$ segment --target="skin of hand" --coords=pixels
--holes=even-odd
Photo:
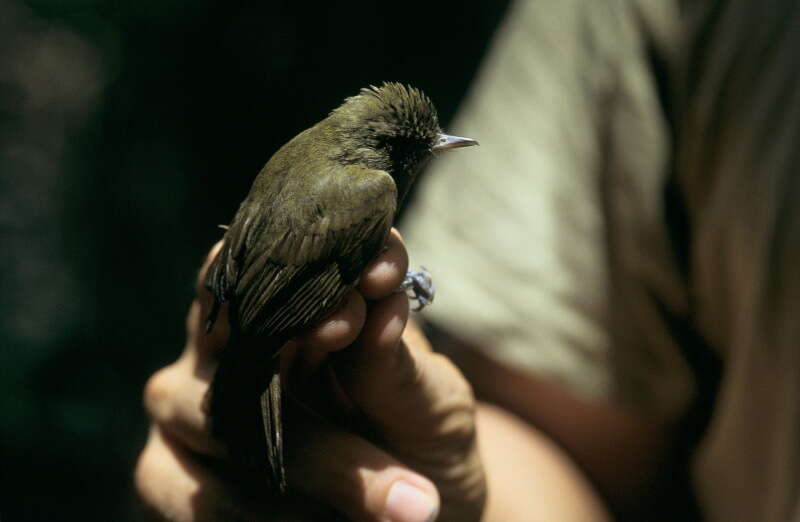
[[[433,352],[423,334],[408,322],[408,298],[394,291],[407,271],[408,258],[399,233],[393,230],[384,252],[363,272],[358,288],[350,294],[341,308],[314,328],[288,344],[280,361],[291,388],[324,374],[335,374],[336,394],[328,388],[322,395],[342,395],[349,411],[370,427],[370,439],[339,428],[311,412],[294,424],[287,464],[291,494],[284,499],[270,498],[225,463],[226,449],[211,437],[205,397],[215,369],[217,352],[224,348],[228,333],[224,308],[214,330],[204,334],[203,321],[211,305],[211,297],[201,283],[187,317],[187,345],[178,360],[152,375],[145,388],[144,402],[153,424],[135,470],[135,486],[147,510],[158,519],[185,521],[220,520],[319,520],[319,506],[330,506],[349,520],[372,521],[480,520],[486,500],[486,481],[476,439],[475,402],[470,386],[449,359]],[[218,243],[209,254],[198,281],[205,281],[205,271],[222,243]]]

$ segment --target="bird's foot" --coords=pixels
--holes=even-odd
[[[419,311],[433,302],[435,291],[431,275],[424,267],[420,267],[420,270],[409,270],[404,280],[398,288],[396,292],[405,292],[411,300],[416,301],[416,305],[412,310]]]

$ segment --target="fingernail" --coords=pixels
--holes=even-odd
[[[404,481],[397,481],[390,489],[385,506],[385,517],[392,522],[433,522],[438,514],[438,507],[436,499],[430,494]]]

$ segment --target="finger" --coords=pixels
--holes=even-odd
[[[352,378],[352,368],[349,367],[354,356],[352,352],[359,354],[365,344],[380,348],[394,346],[398,343],[409,316],[409,302],[405,294],[391,294],[388,298],[372,303],[368,317],[363,327],[356,346],[337,355],[334,359],[334,366],[328,368],[324,383],[318,379],[318,389],[323,389],[322,398],[327,399],[322,404],[328,404],[331,411],[340,413],[346,417],[364,406],[352,400],[350,396],[348,386],[342,386],[338,369],[345,367],[345,379]],[[338,371],[329,371],[334,367]],[[366,388],[367,384],[358,384]]]
[[[194,366],[189,358],[184,356],[174,363],[156,372],[146,383],[144,395],[144,406],[153,421],[163,430],[180,441],[192,450],[205,455],[221,456],[225,454],[223,446],[210,436],[210,424],[206,409],[205,400],[209,388],[211,370],[206,374],[194,370]]]
[[[390,350],[397,345],[406,326],[409,316],[409,301],[405,294],[395,293],[386,298],[374,303],[370,310],[369,316],[363,327],[357,343],[359,347],[366,346],[374,346],[376,350]]]
[[[187,340],[194,345],[203,356],[214,354],[226,344],[229,335],[228,306],[223,304],[218,311],[216,319],[210,332],[206,332],[206,322],[213,307],[214,299],[211,293],[206,286],[207,274],[211,264],[223,246],[223,241],[219,241],[209,251],[199,272],[195,287],[196,297],[191,307],[187,320]]]
[[[397,294],[378,302],[370,310],[370,315],[362,330],[362,334],[351,348],[341,353],[335,360],[336,368],[343,387],[358,408],[371,418],[376,415],[379,426],[395,414],[403,415],[394,406],[384,413],[384,408],[397,400],[399,395],[412,390],[418,382],[420,368],[405,345],[401,344],[401,336],[407,322],[409,313],[408,299],[403,294]]]
[[[404,279],[409,263],[408,255],[399,232],[393,228],[386,242],[385,249],[363,272],[359,283],[359,289],[364,297],[369,300],[375,300],[383,298],[395,291]]]
[[[362,521],[385,520],[401,522],[422,522],[434,520],[439,509],[439,497],[435,486],[427,478],[412,471],[384,451],[354,434],[336,430],[324,421],[307,410],[300,412],[296,409],[291,425],[295,434],[302,433],[293,439],[292,446],[288,448],[287,474],[290,484],[313,497],[328,503],[347,516],[349,520]]]
[[[408,302],[404,295],[397,295],[378,303],[371,309],[369,317],[357,342],[336,358],[336,367],[342,386],[356,406],[365,413],[389,442],[399,447],[407,446],[411,449],[418,443],[432,443],[435,439],[470,438],[474,431],[473,413],[474,399],[468,383],[450,361],[442,355],[431,352],[427,342],[420,332],[412,329],[406,336],[407,342],[400,340],[408,318]]]
[[[366,303],[357,290],[351,290],[346,297],[342,306],[312,329],[298,336],[295,340],[298,346],[297,350],[301,363],[292,371],[293,379],[302,382],[314,373],[330,352],[339,350],[353,343],[358,336],[366,318]]]
[[[206,333],[206,324],[210,308],[203,306],[199,296],[191,304],[186,322],[187,340],[186,350],[195,352],[204,361],[211,359],[215,359],[220,350],[227,344],[230,329],[228,319],[228,307],[226,303],[220,307],[216,320],[211,331]]]
[[[192,304],[187,320],[188,341],[185,351],[178,361],[160,371],[150,379],[145,390],[145,406],[154,421],[195,451],[209,455],[220,455],[224,453],[221,445],[212,439],[205,402],[209,386],[218,365],[215,353],[222,348],[227,340],[228,328],[225,308],[221,309],[214,330],[207,335],[204,330],[206,313],[203,308],[203,301],[210,307],[210,295],[203,283],[209,265],[221,247],[221,243],[217,243],[211,250],[200,273],[197,287],[198,297]],[[354,341],[363,325],[366,309],[364,301],[357,291],[352,291],[347,297],[343,306],[314,329],[301,336],[298,341],[291,343],[282,360],[282,365],[286,365],[299,352],[306,361],[306,373],[311,374],[329,351],[341,349]],[[302,350],[296,349],[298,344],[304,345]]]
[[[192,459],[190,454],[171,441],[155,426],[151,431],[146,445],[138,460],[134,475],[134,480],[139,496],[149,510],[160,519],[178,521],[244,520],[248,518],[241,510],[225,493],[225,487],[217,478]]]
[[[191,454],[164,432],[154,427],[137,462],[134,474],[134,481],[139,497],[154,519],[174,521],[199,522],[224,520],[233,522],[262,521],[300,522],[320,519],[323,508],[305,498],[289,495],[279,499],[250,494],[251,489],[229,475],[219,473]]]
[[[425,352],[432,352],[432,346],[417,322],[412,318],[407,322],[406,327],[402,334],[402,339],[411,350],[421,350]]]
[[[374,520],[378,518],[393,520],[428,520],[432,512],[436,510],[439,502],[435,487],[428,480],[406,468],[387,454],[354,435],[337,432],[320,420],[316,418],[312,423],[306,422],[304,428],[296,429],[297,424],[290,424],[293,434],[287,453],[290,480],[302,491],[334,506],[353,520]],[[188,447],[205,454],[222,455],[222,451],[207,435],[202,404],[198,398],[205,394],[208,384],[200,380],[192,380],[185,370],[188,365],[181,360],[156,374],[148,384],[146,393],[148,409],[164,430],[160,433],[179,436],[181,441],[188,441]],[[163,462],[165,476],[174,463],[174,458]],[[185,491],[187,479],[179,477],[178,485]]]
[[[322,352],[328,352],[338,350],[347,346],[355,341],[364,323],[366,315],[366,305],[362,296],[355,290],[350,290],[340,308],[328,316],[313,328],[297,337],[296,341],[306,349]]]
[[[398,295],[380,302],[372,309],[361,336],[352,347],[333,358],[341,384],[351,401],[366,416],[379,439],[398,459],[434,481],[444,502],[442,517],[451,520],[464,520],[481,511],[485,501],[485,478],[476,444],[474,414],[475,402],[469,385],[449,359],[430,351],[426,340],[413,332],[405,337],[409,343],[399,340],[408,315],[408,305],[405,296]]]
[[[212,439],[204,403],[210,383],[218,364],[214,354],[226,344],[228,335],[227,306],[221,309],[214,330],[209,333],[205,333],[205,322],[213,299],[205,286],[206,275],[210,265],[222,247],[221,240],[211,248],[200,270],[196,285],[197,296],[190,307],[186,322],[187,340],[183,353],[176,362],[160,370],[149,379],[144,392],[144,406],[153,421],[166,431],[196,452],[209,455],[219,455],[223,453],[221,446]]]
[[[196,284],[196,295],[201,298],[210,300],[211,295],[206,286],[207,273],[211,264],[219,253],[223,245],[223,239],[214,244],[206,256],[199,272]]]

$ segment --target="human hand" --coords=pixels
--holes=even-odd
[[[320,512],[307,501],[308,496],[354,520],[430,520],[440,510],[439,520],[478,520],[485,500],[485,480],[475,441],[474,400],[468,384],[446,357],[433,353],[423,335],[408,323],[408,299],[394,292],[407,270],[408,259],[399,234],[393,231],[384,253],[363,273],[358,289],[350,294],[342,308],[287,346],[281,363],[292,367],[289,386],[293,389],[304,388],[306,383],[320,383],[320,368],[331,368],[350,412],[368,425],[373,436],[367,438],[338,428],[322,417],[309,414],[293,425],[285,461],[292,494],[282,499],[271,497],[226,465],[225,448],[211,437],[204,399],[217,364],[217,355],[227,340],[227,323],[224,308],[213,331],[205,335],[202,322],[211,304],[211,297],[200,283],[187,319],[187,344],[179,360],[154,374],[145,388],[145,405],[153,421],[149,439],[139,458],[135,475],[137,489],[142,500],[158,517],[173,520],[217,520],[222,519],[311,520]],[[215,253],[219,244],[211,252],[199,277],[199,282]]]

